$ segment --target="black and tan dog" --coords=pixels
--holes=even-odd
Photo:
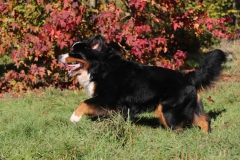
[[[124,117],[128,114],[131,116],[144,112],[150,112],[154,110],[161,123],[167,128],[175,130],[182,131],[182,126],[185,122],[189,122],[200,127],[204,132],[211,132],[210,122],[210,118],[204,111],[202,101],[200,97],[199,91],[206,88],[212,84],[220,74],[222,69],[221,64],[226,61],[226,55],[220,50],[215,50],[207,54],[200,66],[197,70],[187,73],[181,72],[154,66],[148,66],[129,61],[124,59],[119,55],[110,47],[104,45],[104,38],[99,35],[82,42],[78,42],[73,45],[71,51],[67,54],[59,55],[59,61],[66,64],[69,69],[69,76],[77,76],[79,83],[83,86],[90,98],[82,102],[69,119],[73,122],[77,122],[85,115],[90,115],[97,116],[108,115],[113,112],[121,112]]]

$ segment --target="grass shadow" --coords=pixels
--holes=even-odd
[[[143,126],[148,126],[152,128],[164,127],[160,124],[160,123],[158,118],[150,117],[132,117],[131,120],[132,123],[136,125]],[[92,116],[94,117],[89,117],[91,121],[105,121],[103,120],[108,119],[112,117],[110,116]],[[125,120],[126,122],[126,119]]]
[[[140,116],[142,117],[135,116],[137,117],[132,117],[131,120],[132,123],[139,126],[147,126],[155,129],[156,128],[160,128],[158,127],[164,128],[164,126],[159,122],[159,118],[153,117],[146,117]],[[216,118],[224,112],[226,112],[226,109],[223,109],[219,111],[209,111],[208,114],[211,118],[215,120]],[[92,120],[90,121],[103,121],[103,120],[111,118],[111,116],[94,116],[92,117],[88,117]],[[186,122],[183,126],[183,128],[192,128],[193,126],[190,122]]]
[[[92,121],[105,121],[103,120],[108,119],[111,117],[109,116],[89,116],[88,119],[90,119]]]
[[[135,125],[146,126],[150,126],[148,127],[154,128],[163,127],[159,121],[159,118],[151,117],[134,117],[133,116],[132,121]]]

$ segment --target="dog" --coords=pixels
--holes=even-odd
[[[83,87],[90,98],[81,102],[77,109],[73,113],[70,119],[71,122],[79,122],[84,115],[99,116],[107,116],[115,112],[120,112],[124,117],[128,116],[132,117],[143,112],[150,112],[155,111],[156,117],[159,118],[161,124],[166,128],[173,129],[171,130],[183,132],[183,125],[187,122],[200,127],[202,131],[209,133],[211,130],[211,120],[204,110],[200,94],[201,89],[206,89],[213,84],[221,74],[222,69],[222,65],[226,60],[226,56],[224,52],[217,49],[212,51],[207,54],[201,63],[199,68],[188,73],[168,69],[155,66],[150,66],[139,64],[135,62],[129,61],[123,58],[111,47],[104,44],[105,40],[101,35],[97,35],[90,38],[85,41],[76,42],[72,47],[69,53],[58,56],[58,61],[67,65],[69,77],[76,76],[79,82]]]

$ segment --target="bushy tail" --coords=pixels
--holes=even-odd
[[[192,82],[193,86],[194,84],[197,90],[199,89],[206,88],[212,84],[218,78],[221,73],[222,69],[222,65],[221,64],[227,60],[225,53],[222,51],[217,49],[208,53],[207,54],[200,65],[200,67],[194,71],[190,72],[187,74]]]

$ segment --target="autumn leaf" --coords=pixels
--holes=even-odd
[[[77,8],[78,6],[78,2],[73,2],[72,4],[72,8]]]
[[[211,97],[210,95],[207,99],[209,102],[214,103],[214,101]]]
[[[64,49],[62,48],[67,47],[67,43],[64,41],[59,41],[61,42],[58,42],[59,47],[60,45],[60,49]]]
[[[49,12],[53,10],[53,6],[49,4],[48,3],[45,7],[46,13],[51,13]]]
[[[76,24],[79,25],[82,20],[82,16],[77,16],[76,20]]]
[[[173,24],[173,25],[174,30],[178,30],[176,29],[181,27],[180,26],[178,22],[174,21]]]
[[[207,24],[207,28],[208,30],[212,30],[213,26],[212,24]]]

